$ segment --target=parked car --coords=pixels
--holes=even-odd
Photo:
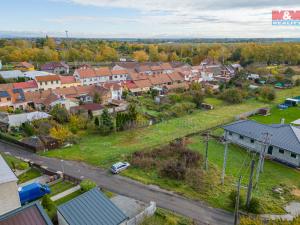
[[[131,165],[127,162],[117,162],[119,163],[115,163],[113,166],[112,164],[111,171],[113,174],[117,174],[126,169]]]
[[[51,191],[48,185],[44,185],[39,183],[31,183],[31,184],[21,187],[20,186],[18,190],[21,203],[23,205],[27,203],[31,202],[40,198],[47,194],[51,193]]]

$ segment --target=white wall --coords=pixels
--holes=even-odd
[[[0,215],[1,215],[15,209],[20,207],[21,206],[19,197],[17,184],[16,181],[11,181],[13,182],[9,182],[0,184]]]

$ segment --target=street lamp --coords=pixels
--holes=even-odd
[[[63,165],[64,160],[61,160],[61,166],[63,174],[64,174],[64,163]]]

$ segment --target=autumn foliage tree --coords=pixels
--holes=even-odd
[[[149,58],[148,54],[144,51],[142,50],[138,50],[140,51],[136,51],[133,53],[133,57],[136,61],[140,62],[144,62],[148,60]]]

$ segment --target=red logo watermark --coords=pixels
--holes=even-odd
[[[272,24],[275,25],[300,25],[300,10],[273,10],[272,13]]]

